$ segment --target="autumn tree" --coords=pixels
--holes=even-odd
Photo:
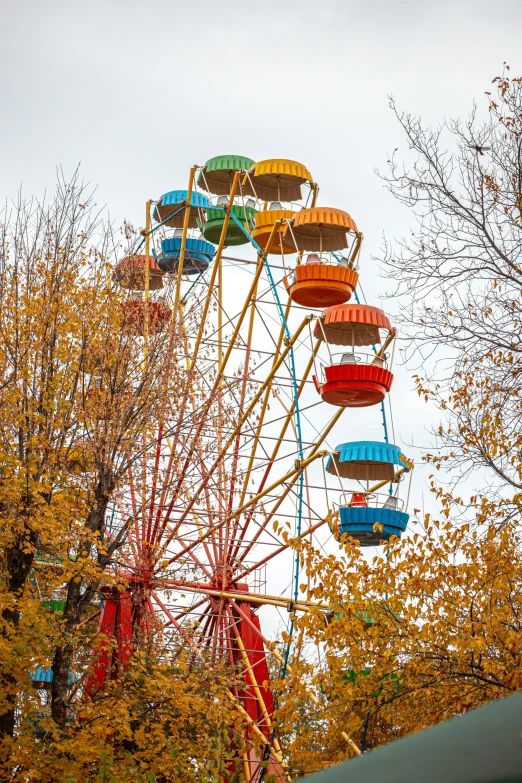
[[[402,331],[417,359],[419,390],[445,411],[443,423],[438,432],[438,445],[446,449],[438,455],[453,471],[454,478],[477,468],[484,469],[494,486],[520,492],[522,476],[516,456],[521,446],[521,412],[519,382],[522,358],[522,344],[520,340],[522,269],[522,79],[510,78],[507,66],[503,75],[493,80],[494,93],[487,92],[488,111],[485,117],[476,105],[467,121],[451,120],[434,129],[424,126],[421,119],[399,110],[392,99],[391,105],[401,125],[408,150],[401,164],[398,158],[401,148],[392,156],[388,174],[383,177],[392,195],[415,216],[416,225],[406,239],[388,242],[382,260],[383,271],[396,285],[390,293],[400,301]]]
[[[0,728],[2,779],[65,780],[213,780],[205,765],[217,756],[214,739],[205,734],[205,714],[234,731],[234,720],[223,705],[224,674],[181,656],[173,662],[162,642],[161,627],[153,628],[147,646],[135,651],[128,667],[93,700],[87,700],[83,685],[100,643],[97,620],[103,588],[124,589],[122,550],[134,518],[113,511],[117,496],[132,467],[148,457],[158,424],[175,407],[184,387],[179,378],[184,366],[177,355],[180,342],[173,319],[165,329],[148,329],[146,352],[141,338],[149,317],[130,291],[115,285],[114,263],[127,253],[136,236],[128,225],[121,234],[103,220],[90,193],[76,174],[69,182],[60,177],[53,197],[45,201],[19,199],[5,208],[0,225],[0,288],[3,306],[0,315]],[[37,668],[52,669],[50,691],[35,690],[31,678]],[[59,612],[52,608],[59,596]]]
[[[370,561],[356,543],[345,539],[338,554],[328,557],[308,543],[298,543],[314,586],[310,594],[320,603],[331,607],[330,614],[316,608],[296,618],[296,636],[304,640],[303,653],[292,660],[292,676],[277,684],[285,694],[278,718],[291,769],[300,774],[309,773],[354,755],[345,735],[365,750],[418,730],[522,688],[522,560],[518,527],[501,512],[477,510],[476,527],[428,518],[414,527],[410,536],[379,551]],[[310,692],[319,696],[318,704],[310,699]],[[321,650],[321,665],[317,665],[317,650]]]

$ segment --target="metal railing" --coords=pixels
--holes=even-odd
[[[308,255],[304,256],[300,266],[304,266],[316,264],[332,266],[338,266],[346,268],[350,267],[349,259],[344,257],[334,256],[333,254],[324,252],[322,253],[309,253]],[[289,271],[287,275],[290,286],[296,283],[296,275],[295,268]]]
[[[379,357],[374,353],[354,351],[350,346],[347,346],[344,352],[331,353],[329,357],[330,361],[327,363],[321,358],[318,359],[319,369],[319,377],[322,383],[326,380],[325,372],[325,368],[329,367],[345,365],[373,365],[377,367],[381,367],[387,369],[388,365],[387,361],[388,355],[385,353],[383,357]]]
[[[404,510],[404,502],[396,496],[383,493],[365,493],[362,491],[355,491],[342,493],[339,497],[338,501],[333,504],[341,508],[361,508],[365,507],[374,508],[387,508],[391,510],[400,511]]]

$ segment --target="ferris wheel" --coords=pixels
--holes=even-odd
[[[134,520],[123,553],[126,591],[104,590],[99,631],[119,643],[98,653],[85,685],[85,692],[93,698],[118,665],[124,667],[145,633],[158,626],[173,657],[182,647],[203,660],[221,661],[242,674],[242,681],[231,681],[230,699],[244,720],[247,750],[237,762],[246,781],[262,780],[266,770],[282,781],[287,779],[281,746],[274,725],[275,694],[271,690],[268,657],[273,654],[287,675],[287,656],[272,650],[263,631],[263,606],[285,611],[291,636],[293,615],[314,605],[299,591],[301,564],[292,547],[291,538],[349,534],[364,546],[376,545],[404,532],[409,518],[398,494],[400,481],[412,467],[398,448],[389,442],[386,427],[384,441],[340,442],[341,416],[349,408],[383,407],[393,379],[388,352],[396,333],[382,309],[360,303],[356,292],[362,235],[348,212],[318,205],[319,188],[304,165],[279,158],[257,162],[237,155],[217,156],[190,171],[187,190],[174,190],[147,204],[145,230],[132,255],[120,260],[113,272],[114,281],[129,292],[123,324],[143,345],[145,360],[151,334],[172,330],[177,363],[183,370],[178,406],[166,420],[159,421],[143,457],[129,469],[127,485],[114,501],[115,514]]]

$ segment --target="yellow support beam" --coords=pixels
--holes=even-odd
[[[295,399],[292,403],[290,408],[287,413],[277,441],[270,458],[270,463],[275,462],[279,449],[282,443],[288,427],[291,421],[295,411]],[[321,344],[321,340],[316,340],[311,356],[304,371],[298,388],[297,397],[299,399],[302,392],[318,351]]]
[[[239,505],[243,505],[247,491],[251,473],[257,450],[259,439],[270,397],[271,387],[269,386],[266,391],[265,397],[263,401],[255,434],[252,449],[246,471]],[[285,331],[284,323],[282,324],[279,337],[273,359],[273,364],[276,362],[283,342]],[[292,300],[289,298],[284,315],[285,322],[288,318]]]
[[[144,362],[144,367],[146,366],[148,349],[149,325],[149,309],[148,305],[149,299],[150,277],[150,243],[151,221],[150,210],[151,212],[151,201],[149,200],[146,204],[145,242],[145,276],[144,299],[144,342],[143,346]]]
[[[259,254],[258,262],[255,275],[238,320],[222,362],[218,372],[221,376],[230,356],[234,346],[236,338],[245,316],[255,290],[257,289],[257,285],[268,253],[273,242],[279,225],[281,221],[276,221],[270,235],[265,249],[263,254]]]
[[[352,739],[348,735],[343,729],[340,733],[341,737],[347,742],[357,755],[361,755],[361,751]],[[321,703],[309,688],[305,686],[306,691],[308,696],[314,704],[322,710],[324,710],[324,706]],[[283,666],[285,662],[283,658],[276,650],[270,649],[270,651]],[[293,671],[290,665],[286,662],[286,671],[293,677],[294,675]]]
[[[261,634],[261,637],[267,650],[286,668],[286,672],[294,679],[298,679],[291,666],[268,642]],[[340,733],[341,737],[347,742],[357,755],[361,755],[361,751],[353,740],[348,735],[343,729]],[[310,689],[305,684],[305,691],[313,703],[322,710],[324,710],[324,706]],[[240,611],[235,603],[236,611]],[[255,632],[259,634],[258,628]]]
[[[403,475],[407,470],[406,468],[402,467],[397,470],[394,479],[387,479],[380,481],[364,492],[364,494],[370,494],[385,486],[390,483],[397,483],[401,475]]]
[[[306,467],[318,458],[328,455],[330,452],[324,451],[314,453],[305,459],[298,461],[298,466],[289,471],[282,477],[270,485],[261,492],[257,494],[233,513],[237,516],[244,512],[248,508],[259,501],[263,497],[271,492],[285,482],[297,477]]]
[[[231,189],[227,208],[213,266],[211,277],[209,283],[208,290],[195,343],[191,364],[191,371],[194,370],[197,361],[199,350],[210,305],[218,272],[227,232],[230,219],[230,210],[232,207],[240,176],[239,172],[235,173]]]
[[[391,343],[395,338],[397,334],[397,330],[393,329],[388,335],[384,342],[380,348],[376,353],[371,363],[374,363],[376,359],[379,359],[383,357],[386,350]]]
[[[253,546],[276,512],[290,491],[292,486],[300,474],[296,472],[289,481],[289,485],[285,489],[272,508],[267,514],[265,521],[251,540],[242,553],[243,559]],[[320,456],[325,456],[330,452],[326,451],[317,453],[320,447],[332,429],[340,418],[346,408],[340,408],[332,418],[320,436],[318,440],[313,446],[307,460],[302,463],[303,467],[307,467],[304,462],[308,464],[316,458]]]
[[[235,707],[247,723],[262,742],[265,749],[267,741],[265,736],[254,721],[253,721],[237,699],[230,691],[227,691],[228,696],[232,701]],[[275,761],[286,771],[287,770],[287,766],[281,755],[270,745],[270,752]]]
[[[175,310],[179,309],[180,305],[180,296],[181,282],[183,271],[187,234],[190,215],[190,208],[194,181],[196,170],[195,166],[191,168],[190,173],[187,194],[186,204],[183,223],[183,229],[176,281],[175,298]]]
[[[235,637],[238,645],[245,665],[245,669],[247,672],[265,720],[268,727],[272,725],[270,717],[256,679],[242,640],[240,635],[236,632]],[[281,752],[281,748],[279,742],[275,736],[272,744],[278,752]]]
[[[351,268],[354,266],[360,251],[361,245],[362,245],[363,235],[362,233],[357,233],[356,238],[351,254],[350,254],[348,266]]]

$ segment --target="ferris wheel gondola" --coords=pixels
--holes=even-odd
[[[136,255],[123,258],[115,267],[112,277],[114,282],[124,288],[141,291],[145,290],[146,271],[147,259],[145,255]],[[148,261],[149,269],[149,290],[160,290],[163,286],[163,271],[151,256]]]
[[[215,255],[215,247],[202,236],[191,236],[187,235],[185,240],[183,272],[188,275],[202,274],[209,267]],[[157,257],[157,262],[162,271],[169,273],[177,272],[181,253],[183,238],[181,229],[177,229],[172,237],[161,240],[161,249]]]
[[[404,508],[404,501],[398,496],[399,480],[411,470],[411,465],[398,447],[393,444],[369,441],[344,443],[339,445],[329,459],[326,467],[327,473],[358,482],[379,482],[372,487],[362,491],[360,485],[342,493],[338,500],[339,515],[338,536],[348,534],[363,546],[374,546],[395,536],[400,537],[406,529],[409,517]],[[379,493],[378,490],[389,483],[391,490],[387,493]],[[395,493],[391,488],[395,483],[396,487]]]
[[[183,228],[186,211],[188,214],[188,228],[197,228],[200,223],[205,219],[206,210],[211,205],[209,199],[204,195],[194,191],[189,194],[188,190],[173,190],[162,195],[158,201],[154,210],[153,216],[155,220],[171,228]]]
[[[348,213],[338,210],[312,207],[301,211],[287,221],[284,233],[285,241],[301,252],[312,251],[284,279],[285,286],[292,300],[298,304],[314,308],[334,306],[347,302],[351,297],[357,285],[358,275],[357,267],[362,237],[358,231],[355,223]],[[339,251],[349,247],[349,240],[351,244],[348,256],[341,255]]]
[[[395,332],[389,320],[382,310],[372,306],[355,304],[330,307],[317,319],[314,333],[318,340],[324,341],[328,345],[329,361],[321,366],[319,378],[313,376],[316,387],[323,400],[331,404],[346,407],[366,407],[381,403],[389,392],[393,381],[393,376],[387,365],[385,350],[395,337]],[[356,349],[371,347],[381,343],[381,331],[388,333],[381,348],[374,352],[364,352]],[[329,345],[343,346],[344,350],[339,353],[332,354]]]

